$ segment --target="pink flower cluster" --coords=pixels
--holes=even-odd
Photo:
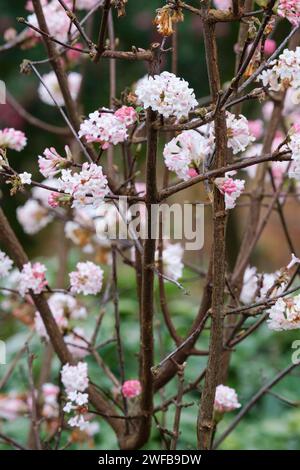
[[[217,386],[216,390],[214,406],[215,411],[219,413],[229,412],[241,407],[241,405],[238,401],[238,397],[236,391],[232,388],[221,384]]]
[[[231,175],[237,172],[228,172],[224,177],[220,177],[215,179],[215,183],[219,190],[225,197],[225,206],[226,210],[234,208],[236,204],[236,200],[241,194],[244,189],[245,182],[244,180],[236,179],[234,180]]]
[[[27,139],[25,135],[22,131],[17,130],[13,128],[6,128],[2,130],[0,130],[0,148],[5,149],[7,148],[13,150],[19,151],[23,150],[27,143]]]
[[[133,398],[140,395],[141,391],[141,385],[139,381],[137,380],[128,380],[124,382],[122,386],[122,393],[124,397],[129,398]]]
[[[135,123],[137,119],[137,112],[131,107],[123,106],[114,113],[109,110],[100,113],[97,111],[90,113],[88,119],[84,120],[80,127],[79,133],[79,137],[84,137],[89,142],[99,142],[104,151],[112,145],[116,145],[125,141],[128,137],[127,131],[128,127]]]
[[[23,267],[20,273],[19,278],[19,293],[23,296],[30,291],[33,291],[34,294],[38,294],[42,292],[44,288],[48,283],[45,277],[46,267],[42,264],[38,262],[34,263],[28,262]]]
[[[74,173],[70,170],[62,170],[61,176],[58,180],[59,189],[72,196],[73,200],[72,207],[80,207],[91,203],[95,209],[103,203],[104,197],[108,194],[109,190],[106,176],[103,174],[102,167],[92,163],[85,162],[82,166],[81,172]]]
[[[51,177],[59,173],[61,169],[68,167],[69,162],[72,158],[71,152],[68,146],[66,144],[65,149],[67,159],[62,157],[56,150],[54,147],[46,148],[43,153],[44,157],[42,156],[38,156],[38,161],[39,169],[42,175],[46,177]]]
[[[90,294],[95,295],[102,290],[103,276],[103,270],[98,266],[92,262],[88,261],[86,262],[79,262],[76,266],[77,270],[72,272],[69,274],[71,286],[71,292],[86,295]]]
[[[278,10],[278,14],[279,16],[287,18],[294,26],[300,25],[300,4],[299,0],[279,0]]]

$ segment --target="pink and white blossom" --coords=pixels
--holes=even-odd
[[[123,106],[116,111],[115,110],[114,116],[116,117],[128,127],[129,126],[133,124],[137,121],[137,113],[133,107],[127,106]]]
[[[34,294],[40,294],[48,283],[45,276],[46,268],[42,263],[38,262],[34,263],[29,262],[24,264],[19,276],[19,286],[18,286],[20,294],[23,296],[30,291],[33,291]]]
[[[286,19],[295,26],[300,25],[300,4],[299,0],[279,0],[278,8],[277,11],[278,15]]]
[[[205,160],[212,154],[214,139],[211,133],[208,137],[195,130],[188,130],[183,132],[166,144],[163,153],[165,163],[168,169],[175,172],[180,179],[187,180],[194,176],[195,176],[203,170]]]
[[[72,295],[58,292],[56,292],[50,296],[48,302],[50,309],[53,313],[54,311],[59,312],[63,315],[68,319],[75,320],[79,320],[87,318],[87,312],[86,308],[78,303],[78,302]]]
[[[223,413],[232,411],[241,407],[241,405],[238,401],[238,397],[236,391],[232,388],[221,384],[217,386],[216,391],[215,397],[214,406],[215,411],[219,413]]]
[[[214,180],[214,182],[218,188],[221,193],[225,196],[225,206],[226,210],[231,209],[235,207],[237,198],[239,198],[244,189],[245,181],[240,179],[232,179],[231,174],[236,172],[229,172],[223,177],[219,177]]]
[[[252,267],[248,266],[245,271],[243,279],[243,286],[240,295],[240,301],[245,304],[250,304],[256,301],[262,300],[266,298],[267,296],[271,298],[274,296],[279,295],[283,292],[286,286],[285,282],[278,283],[279,277],[281,276],[281,272],[277,271],[274,273],[258,273],[256,267]]]
[[[235,154],[245,151],[249,144],[255,140],[255,136],[251,135],[251,130],[248,121],[245,116],[241,115],[240,114],[237,118],[234,114],[227,112],[226,115],[227,135],[228,139],[228,148],[232,149],[234,155]]]
[[[95,208],[99,207],[104,202],[104,197],[108,194],[109,190],[106,176],[103,174],[102,167],[93,163],[84,162],[81,171],[76,173],[69,170],[62,170],[60,179],[58,179],[59,189],[72,196],[73,200],[72,207],[76,208],[90,204]]]
[[[22,131],[17,130],[13,128],[6,128],[2,130],[0,130],[0,148],[5,149],[9,149],[14,150],[19,152],[20,151],[24,149],[24,148],[27,144],[27,139],[25,135]]]
[[[46,148],[43,153],[44,156],[38,155],[38,161],[39,169],[42,175],[47,178],[55,175],[61,171],[61,169],[66,168],[72,159],[72,155],[69,147],[66,144],[65,148],[66,156],[67,158],[62,157],[56,150],[54,147]]]
[[[81,123],[79,133],[78,132],[79,137],[85,137],[87,142],[99,142],[104,151],[112,145],[116,145],[127,140],[128,136],[126,123],[122,111],[122,119],[118,118],[114,113],[108,112],[100,112],[96,111],[88,115],[90,116]]]
[[[166,118],[173,116],[179,120],[180,118],[187,117],[190,111],[198,105],[197,101],[195,97],[194,90],[190,88],[188,82],[171,73],[164,71],[160,75],[150,76],[137,83],[135,92],[139,101],[142,103],[145,109],[151,108]]]
[[[272,91],[277,92],[291,89],[292,93],[291,92],[290,100],[295,104],[300,104],[300,47],[296,47],[296,49],[294,50],[285,49],[282,54],[279,55],[278,59],[273,61],[270,65],[271,67],[263,71],[257,79],[262,81],[263,86],[267,87]]]
[[[300,328],[300,295],[296,295],[296,296],[288,298],[279,298],[273,306],[268,310],[269,316],[267,323],[269,329],[276,331],[289,330],[296,329]]]
[[[129,398],[133,398],[139,396],[141,393],[141,384],[139,380],[128,380],[123,383],[122,388],[121,390],[124,397]]]
[[[71,286],[71,292],[86,295],[90,294],[95,295],[100,292],[102,288],[103,278],[103,271],[100,266],[98,266],[90,261],[85,262],[81,262],[77,263],[76,267],[76,271],[69,273],[70,280]]]
[[[79,362],[75,365],[71,365],[68,363],[64,365],[61,371],[61,379],[67,393],[73,392],[75,391],[79,392],[83,392],[87,389],[89,384],[88,373],[88,368],[87,363],[83,362]]]

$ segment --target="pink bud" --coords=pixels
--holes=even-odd
[[[126,381],[125,381],[122,387],[122,393],[124,397],[128,398],[132,398],[137,396],[140,395],[141,391],[141,385],[139,381],[137,380],[128,380]]]
[[[266,39],[264,46],[264,51],[267,56],[269,56],[273,54],[275,52],[276,48],[276,42],[272,39]]]
[[[191,178],[192,178],[198,175],[197,171],[193,168],[189,168],[188,172],[188,176]]]

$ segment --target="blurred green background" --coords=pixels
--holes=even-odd
[[[291,362],[291,343],[300,337],[298,331],[292,332],[272,333],[263,325],[260,330],[237,347],[237,351],[233,354],[228,385],[235,387],[241,403],[245,404],[261,385]],[[223,444],[223,449],[300,449],[300,409],[290,407],[269,394],[261,400]],[[39,60],[45,57],[43,46],[39,45],[33,49],[21,51],[17,49],[0,54],[0,79],[5,81],[7,88],[20,103],[33,114],[48,122],[59,125],[65,125],[56,109],[40,102],[37,95],[38,80],[32,75],[19,74],[19,66],[24,59]],[[187,79],[199,98],[209,95],[200,20],[186,13],[184,23],[179,25],[179,52],[178,75]],[[127,16],[114,23],[120,50],[129,50],[132,45],[145,48],[159,39],[152,24],[155,9],[164,3],[157,0],[128,0]],[[28,125],[8,104],[0,106],[0,127],[9,126],[24,130],[30,142],[22,154],[14,154],[12,163],[16,170],[30,171],[39,179],[36,162],[37,155],[50,144],[62,150],[65,140]],[[120,281],[122,330],[126,353],[126,367],[128,379],[137,377],[137,364],[134,358],[138,342],[137,302],[134,287],[134,276],[130,268],[121,267],[119,275]],[[1,202],[29,255],[38,257],[43,253],[48,253],[49,259],[42,259],[54,275],[59,262],[55,250],[59,231],[55,224],[33,237],[26,236],[15,219],[14,208],[25,201],[24,196],[8,197],[7,189],[2,187],[3,195]],[[202,283],[186,268],[183,283],[192,295],[185,295],[174,286],[168,286],[167,292],[173,319],[180,335],[184,336],[196,315]],[[275,214],[252,260],[261,270],[272,271],[286,264],[289,254]],[[108,106],[108,83],[109,63],[103,60],[97,67],[84,59],[83,64],[86,69],[83,93],[84,115],[101,106]],[[223,83],[231,79],[234,69],[234,56],[233,49],[237,35],[238,25],[220,24],[217,29]],[[194,392],[186,396],[186,400],[195,404],[183,411],[179,449],[196,448],[196,418],[199,393]],[[28,335],[27,330],[4,312],[0,312],[0,336],[7,339],[9,359]],[[22,30],[14,18],[27,15],[21,0],[0,0],[0,39],[7,28],[12,27]],[[117,95],[146,73],[145,64],[117,61]],[[156,361],[174,348],[174,344],[161,324],[161,316],[156,288],[156,323],[157,337],[161,338],[161,351],[157,353]],[[299,400],[299,374],[298,370],[275,388],[277,392],[292,400]],[[26,442],[27,424],[26,419],[19,419],[15,422],[0,422],[0,429],[21,442]],[[94,442],[97,449],[116,448],[115,437],[105,422],[100,419],[101,431]],[[241,227],[237,228],[236,220],[242,221],[246,212],[239,209],[229,226],[228,251],[236,250]],[[27,389],[25,358],[16,370],[7,388]],[[210,237],[209,210],[206,215],[206,239],[204,249],[192,257],[193,262],[205,267],[209,253]],[[203,369],[206,360],[193,356],[188,363],[185,379],[193,380]],[[107,340],[113,327],[112,307],[109,305],[99,341]],[[109,345],[102,352],[103,359],[107,361],[117,376],[116,355],[114,345]],[[296,246],[299,239],[299,222],[291,208],[287,214]],[[110,385],[92,362],[88,360],[93,379],[109,391]],[[160,434],[153,428],[152,437],[146,448],[157,449],[160,445]],[[87,330],[92,329],[97,309],[97,301],[90,301],[90,315]],[[37,337],[32,344],[38,358],[35,362],[35,374],[39,372],[41,347]],[[253,104],[244,108],[247,117],[258,117],[258,108]],[[164,389],[164,396],[168,397],[176,392],[176,379]],[[95,23],[90,25],[93,37],[96,41],[100,15],[95,15]],[[221,432],[233,418],[235,413],[230,413],[219,426]],[[207,331],[197,343],[200,349],[207,348]],[[70,270],[78,259],[78,252],[72,250],[69,263]],[[198,187],[180,197],[200,197]],[[53,382],[58,380],[59,364],[55,362],[53,370]],[[174,408],[170,407],[167,425],[172,426]],[[284,33],[286,25],[282,25],[276,34],[279,40]],[[46,66],[39,66],[40,73],[45,73],[49,70]],[[5,372],[8,366],[0,366],[0,378]],[[162,68],[171,69],[168,58]],[[139,167],[143,168],[143,151]]]

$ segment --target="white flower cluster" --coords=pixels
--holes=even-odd
[[[61,172],[61,176],[58,180],[59,189],[72,196],[73,200],[72,207],[79,207],[84,206],[87,204],[91,204],[96,208],[102,204],[105,196],[108,194],[109,190],[106,176],[103,174],[102,167],[92,163],[85,162],[82,166],[81,172],[75,173],[68,169]]]
[[[85,262],[79,262],[76,266],[77,270],[72,272],[69,274],[71,286],[71,292],[86,295],[90,294],[95,295],[100,292],[102,288],[103,278],[103,270],[98,266],[90,261]]]
[[[300,104],[300,47],[297,47],[295,51],[287,49],[279,56],[278,60],[274,60],[271,64],[271,68],[265,70],[259,75],[258,80],[261,80],[264,86],[269,87],[270,90],[275,92],[287,90],[289,87],[293,92],[291,96],[291,101],[295,104]]]
[[[48,89],[50,90],[48,91],[42,83],[40,83],[38,90],[39,97],[44,103],[52,106],[56,106],[56,104],[53,100],[49,93],[50,92],[53,97],[59,106],[64,106],[64,100],[57,78],[55,73],[52,71],[42,76],[43,81]],[[68,86],[72,98],[76,101],[81,85],[82,77],[79,73],[75,72],[70,72],[67,76]]]
[[[89,114],[88,119],[86,119],[81,123],[79,133],[78,132],[79,137],[84,137],[89,142],[99,142],[104,151],[112,145],[116,145],[127,140],[128,136],[127,129],[138,119],[135,110],[131,107],[124,106],[114,113],[107,109],[103,112],[96,111]]]
[[[5,277],[8,275],[10,270],[11,270],[13,263],[13,262],[4,252],[0,250],[0,278]]]
[[[290,298],[279,298],[273,306],[268,310],[269,316],[267,322],[269,329],[277,331],[297,329],[300,328],[300,294]]]
[[[88,376],[88,368],[87,363],[80,362],[76,365],[71,365],[67,363],[63,367],[61,373],[61,379],[67,393],[74,391],[78,391],[83,392],[87,389],[89,383]]]
[[[245,271],[243,281],[243,285],[240,296],[240,301],[245,304],[249,304],[255,301],[258,301],[265,298],[269,290],[274,286],[270,297],[281,294],[285,287],[284,281],[279,287],[276,283],[280,275],[280,272],[271,273],[267,273],[261,274],[257,272],[257,268],[248,266]]]
[[[238,401],[238,397],[236,391],[232,388],[221,384],[217,386],[216,390],[214,406],[215,411],[220,413],[229,412],[241,407],[241,405]]]
[[[175,172],[179,178],[186,180],[198,174],[200,165],[202,164],[202,170],[205,160],[212,154],[214,141],[211,131],[209,136],[206,136],[201,133],[199,128],[199,131],[191,130],[184,131],[176,137],[173,138],[165,147],[163,153],[165,163],[168,169]]]
[[[151,108],[166,118],[174,116],[179,120],[180,118],[187,117],[190,111],[198,105],[197,101],[195,97],[194,90],[190,88],[188,82],[171,73],[165,71],[158,75],[146,77],[139,81],[137,84],[135,92],[140,103],[142,103],[145,109]]]
[[[84,393],[88,387],[89,383],[88,376],[88,369],[87,364],[83,362],[79,362],[78,364],[73,366],[68,364],[64,365],[61,371],[61,376],[62,382],[66,390],[68,400],[63,409],[67,413],[75,413],[68,421],[68,424],[72,427],[79,427],[80,430],[84,431],[89,425],[89,421],[85,418],[88,410],[88,394]]]

